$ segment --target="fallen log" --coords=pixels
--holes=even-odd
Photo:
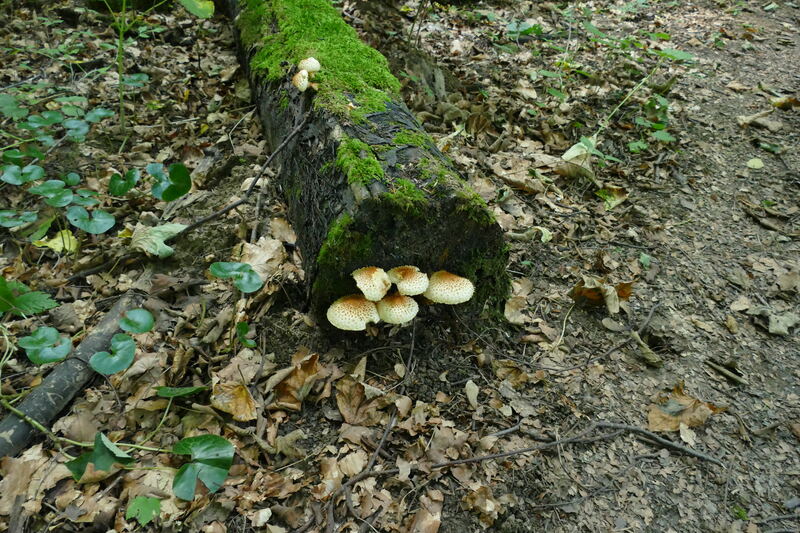
[[[358,291],[349,273],[360,267],[414,265],[429,273],[442,269],[472,279],[477,291],[466,309],[480,310],[488,303],[493,307],[505,298],[510,284],[506,270],[508,255],[501,230],[482,198],[473,192],[404,105],[399,95],[399,84],[382,55],[359,40],[328,0],[226,0],[225,6],[234,20],[237,44],[269,148],[274,149],[299,124],[306,120],[304,131],[276,157],[277,179],[287,204],[289,217],[297,234],[307,276],[310,310],[319,320],[334,299]],[[310,78],[313,86],[301,93],[291,82],[300,61],[308,57],[317,58],[322,69]]]
[[[113,335],[119,331],[119,320],[125,312],[138,306],[144,298],[140,295],[131,292],[121,297],[101,321],[84,339],[70,356],[59,364],[48,374],[40,385],[34,388],[16,408],[27,416],[47,428],[59,414],[97,373],[89,365],[89,360],[94,353],[107,349]],[[7,456],[14,456],[26,447],[36,430],[24,420],[11,412],[0,423],[0,458]]]

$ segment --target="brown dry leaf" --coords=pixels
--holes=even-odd
[[[303,483],[296,483],[289,477],[277,472],[268,472],[261,470],[255,476],[253,486],[257,486],[264,491],[263,496],[269,498],[284,499],[295,493],[303,487]],[[256,485],[255,481],[260,481],[260,485]],[[263,479],[258,479],[260,475],[263,475]]]
[[[242,243],[238,254],[234,254],[234,260],[250,264],[259,275],[262,280],[266,282],[276,274],[287,259],[286,252],[282,241],[266,237],[262,237],[254,244],[246,243]]]
[[[604,278],[598,278],[591,276],[584,275],[580,281],[572,288],[568,294],[575,302],[579,306],[599,306],[604,304],[611,315],[619,312],[619,301],[628,300],[632,293],[633,282],[623,282],[613,286],[607,283]]]
[[[318,500],[323,500],[327,498],[341,486],[344,475],[339,468],[337,459],[333,457],[323,457],[320,461],[319,465],[321,481],[318,485],[314,486],[311,490],[312,495]]]
[[[512,324],[519,325],[523,325],[531,319],[529,315],[525,312],[528,308],[527,299],[523,296],[514,296],[506,301],[504,311],[505,318]]]
[[[684,393],[684,383],[680,382],[674,388],[672,392],[657,399],[657,403],[651,404],[648,415],[648,428],[652,431],[668,432],[679,431],[682,423],[688,428],[703,425],[711,415],[724,411],[726,408],[720,408],[709,402],[703,402]]]
[[[369,458],[367,454],[363,449],[359,449],[338,460],[339,470],[346,476],[351,477],[360,473],[366,465]]]
[[[436,533],[441,525],[441,516],[444,497],[441,491],[433,489],[429,489],[426,494],[420,498],[419,508],[408,528],[409,533]]]
[[[517,362],[507,359],[496,359],[492,361],[492,367],[494,372],[498,379],[507,381],[514,389],[524,386],[529,380],[530,376]]]
[[[361,382],[354,380],[351,375],[347,375],[336,382],[336,398],[337,406],[345,421],[352,425],[371,426],[377,424],[383,418],[382,408],[393,403],[396,398],[396,394],[381,394],[368,400],[365,387]]]
[[[340,439],[351,443],[358,446],[363,446],[362,439],[365,437],[370,437],[374,431],[364,426],[356,426],[345,423],[343,423],[340,428],[339,433]]]
[[[218,383],[213,386],[211,397],[211,405],[218,410],[231,414],[236,421],[247,421],[257,419],[257,410],[255,402],[248,388],[243,383]]]
[[[494,498],[491,489],[484,485],[473,491],[471,491],[462,498],[462,502],[465,509],[474,511],[479,514],[480,521],[486,526],[492,526],[494,522],[503,511],[504,513],[504,508],[498,500]]]
[[[25,450],[19,458],[4,457],[0,463],[0,472],[4,478],[0,482],[0,515],[6,516],[10,514],[17,495],[23,495],[23,508],[29,513],[35,515],[41,511],[42,501],[48,490],[55,486],[61,480],[71,477],[69,470],[62,464],[52,464],[49,456],[43,452],[42,444],[37,444]]]
[[[262,375],[267,374],[274,368],[274,364],[268,361],[264,361],[262,355],[251,349],[246,348],[241,350],[238,354],[229,360],[227,365],[217,373],[216,377],[221,382],[239,381],[243,383],[250,383],[261,369]]]
[[[275,387],[276,400],[269,408],[278,408],[299,411],[303,401],[309,394],[314,384],[321,376],[322,369],[318,361],[319,357],[317,353],[310,354],[307,348],[301,348],[293,356],[291,371]]]

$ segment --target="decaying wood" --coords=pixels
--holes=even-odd
[[[385,110],[367,115],[364,120],[355,120],[316,105],[313,90],[301,93],[289,83],[299,58],[286,57],[286,71],[277,79],[249,66],[260,45],[244,44],[237,25],[236,33],[241,61],[248,73],[253,100],[257,107],[269,151],[280,144],[299,123],[306,119],[306,128],[275,158],[274,165],[303,258],[311,312],[320,318],[329,304],[341,295],[358,292],[349,274],[357,268],[373,265],[388,268],[409,264],[428,272],[446,270],[469,278],[476,284],[476,294],[468,308],[483,309],[487,302],[497,304],[505,298],[509,285],[506,269],[507,251],[501,230],[483,201],[466,185],[450,162],[437,148],[398,96],[386,102]],[[365,182],[353,181],[336,161],[344,139],[362,142],[369,147],[383,170],[383,178]],[[229,0],[224,4],[232,17],[237,17],[245,2]],[[408,144],[396,141],[400,132],[420,136],[426,141]],[[275,21],[258,31],[280,33],[280,24]],[[405,193],[411,188],[413,201]]]

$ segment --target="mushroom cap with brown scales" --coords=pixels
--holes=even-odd
[[[310,74],[320,71],[321,66],[319,61],[313,57],[309,57],[300,61],[297,66],[298,70],[306,70]]]
[[[410,321],[418,314],[419,307],[416,301],[412,297],[396,293],[385,297],[376,304],[379,316],[385,322],[392,324],[402,324]]]
[[[395,283],[400,294],[409,296],[418,295],[424,293],[428,286],[429,281],[426,273],[420,271],[416,266],[405,265],[391,269],[387,274],[391,282]]]
[[[428,287],[423,294],[424,297],[435,303],[440,303],[452,305],[463,303],[471,299],[474,293],[474,285],[470,280],[445,271],[437,271],[430,276]]]
[[[309,84],[309,76],[308,71],[304,70],[300,70],[294,75],[292,79],[292,83],[300,92],[304,92],[308,88]]]
[[[387,274],[381,267],[369,266],[358,269],[352,272],[351,276],[355,279],[357,286],[368,300],[375,302],[381,300],[386,294],[391,286],[391,282]]]
[[[368,323],[378,323],[380,319],[375,303],[366,299],[363,295],[349,295],[338,299],[328,308],[326,316],[329,322],[335,327],[342,330],[353,331],[361,331],[365,330]]]

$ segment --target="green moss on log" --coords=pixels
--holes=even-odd
[[[429,200],[423,192],[414,185],[411,181],[404,179],[399,179],[393,182],[393,189],[382,195],[385,200],[400,208],[400,210],[410,215],[418,217],[422,217],[426,209],[429,205]]]
[[[348,116],[358,123],[367,114],[386,110],[386,102],[397,99],[400,84],[390,71],[385,57],[361,41],[353,28],[346,24],[338,11],[329,0],[244,0],[242,11],[236,21],[244,44],[258,49],[251,62],[251,69],[271,80],[285,79],[298,62],[307,57],[314,57],[320,61],[321,71],[316,74],[313,81],[320,86],[314,101],[317,106],[341,116]]]
[[[357,139],[344,136],[337,149],[336,165],[340,168],[347,178],[348,183],[359,183],[365,185],[373,181],[384,181],[384,172],[383,168],[369,145]]]

